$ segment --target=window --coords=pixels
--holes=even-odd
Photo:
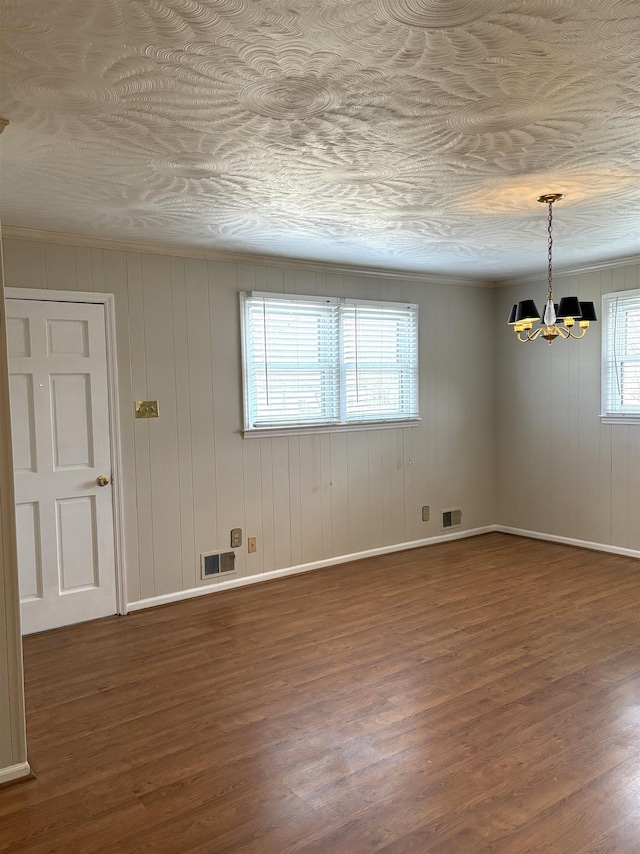
[[[242,293],[241,298],[245,431],[297,428],[317,429],[342,426],[418,420],[418,309],[416,305],[320,297],[312,297],[263,293]]]
[[[640,290],[634,290],[608,294],[603,297],[603,318],[604,322],[603,335],[602,363],[603,377],[602,383],[603,403],[602,414],[606,417],[640,421]]]

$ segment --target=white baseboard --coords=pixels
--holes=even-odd
[[[266,572],[257,575],[232,579],[213,584],[146,598],[128,604],[128,611],[130,612],[179,601],[221,591],[297,574],[366,558],[474,536],[499,530],[497,526],[491,525],[483,527],[435,536],[419,540],[395,544],[285,568]]]
[[[10,782],[18,780],[22,778],[30,776],[31,772],[30,764],[26,762],[9,766],[0,769],[0,785]]]
[[[500,525],[494,525],[493,530],[504,533],[525,537],[544,540],[587,549],[599,551],[635,558],[640,558],[640,551],[611,545],[555,535]]]
[[[231,579],[217,583],[142,599],[128,604],[127,608],[129,612],[153,607],[265,581],[297,574],[361,559],[479,535],[492,532],[498,532],[559,543],[576,547],[605,552],[640,559],[640,551],[616,546],[495,524],[468,530],[445,534],[419,540],[395,544],[267,572],[252,576]]]

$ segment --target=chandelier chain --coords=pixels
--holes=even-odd
[[[553,217],[552,208],[552,201],[549,201],[548,208],[548,285],[547,300],[552,299],[552,248],[553,244],[552,227],[552,221]]]

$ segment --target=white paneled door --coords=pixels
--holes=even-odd
[[[94,304],[7,299],[7,317],[15,475],[19,575],[23,633],[28,634],[117,613],[113,521],[104,305]]]

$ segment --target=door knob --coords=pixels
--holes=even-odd
[[[109,483],[109,478],[103,475],[101,475],[97,477],[97,485],[101,487],[107,486]]]

